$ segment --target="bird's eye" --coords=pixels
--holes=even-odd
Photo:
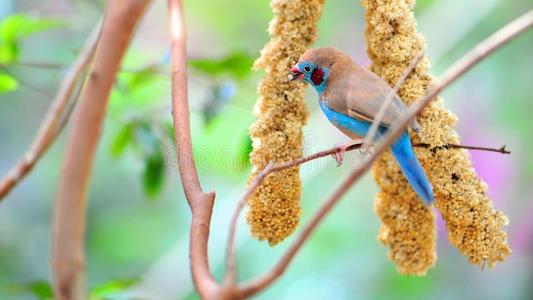
[[[303,68],[305,72],[310,72],[311,70],[310,66],[306,66]]]

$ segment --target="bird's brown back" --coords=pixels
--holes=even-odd
[[[328,105],[334,110],[355,118],[365,120],[371,122],[388,94],[392,92],[392,88],[382,79],[368,70],[361,67],[352,60],[349,56],[334,48],[314,48],[306,51],[300,59],[300,62],[305,61],[310,61],[316,64],[320,67],[327,68],[329,72],[328,77],[328,83],[321,97],[328,100]],[[397,95],[395,95],[392,102],[388,107],[382,120],[382,124],[387,126],[400,117],[406,111],[407,107]],[[413,121],[412,128],[417,129],[416,121]]]

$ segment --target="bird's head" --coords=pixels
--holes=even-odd
[[[303,80],[311,84],[320,94],[325,88],[331,71],[333,67],[339,60],[345,56],[342,52],[333,48],[316,48],[307,50],[300,58],[299,60],[290,71],[289,78],[291,80]]]
[[[320,84],[323,78],[318,76],[323,72],[322,68],[318,66],[315,62],[307,60],[303,60],[298,62],[291,70],[289,75],[291,80],[304,80],[310,83],[316,85]],[[314,76],[314,81],[313,79]]]

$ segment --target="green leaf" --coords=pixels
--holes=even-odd
[[[175,144],[175,131],[173,121],[169,121],[171,122],[165,122],[162,126],[165,130],[166,135],[168,139],[173,143],[171,144]]]
[[[249,159],[250,155],[253,150],[253,142],[250,136],[250,135],[247,134],[244,139],[243,144],[241,147],[240,152],[241,150],[242,155],[245,159],[244,161],[246,165],[247,166],[248,166],[250,162]]]
[[[123,81],[127,90],[133,93],[138,89],[150,84],[157,79],[158,75],[157,71],[157,67],[153,66],[150,66],[134,72],[126,72],[123,76]]]
[[[108,282],[96,287],[91,290],[90,295],[90,300],[100,300],[109,299],[109,297],[130,287],[139,282],[140,278],[131,278],[129,279],[119,279]]]
[[[436,1],[437,0],[418,0],[415,7],[415,13],[417,13],[417,14],[432,6]]]
[[[53,290],[48,282],[39,280],[40,281],[35,281],[24,283],[11,285],[7,290],[12,294],[30,294],[34,296],[40,300],[50,300],[54,298],[53,294]]]
[[[159,125],[151,123],[152,121],[138,119],[130,122],[121,128],[112,141],[111,150],[112,156],[116,158],[121,156],[128,146],[132,146],[135,151],[140,153],[144,163],[142,175],[142,182],[144,191],[147,196],[152,199],[156,197],[160,192],[163,186],[165,174],[165,163],[163,150],[164,146],[163,141],[167,139],[167,135],[170,135],[165,128],[160,132],[155,129]]]
[[[168,78],[161,75],[157,66],[152,66],[136,71],[128,71],[120,72],[118,78],[111,94],[110,113],[115,114],[122,115],[126,112],[130,111],[141,112],[150,112],[162,106],[165,99],[162,92],[168,90]]]
[[[113,139],[111,147],[111,153],[114,158],[117,158],[121,156],[126,148],[134,141],[134,128],[133,124],[126,124],[118,132]]]
[[[161,190],[164,182],[165,169],[163,148],[162,147],[162,141],[156,135],[154,130],[151,124],[146,123],[136,127],[135,135],[137,141],[144,153],[144,168],[142,177],[144,190],[146,194],[149,198],[155,198]]]
[[[248,54],[241,52],[234,52],[220,59],[204,59],[190,60],[190,65],[194,70],[207,75],[216,77],[223,76],[228,76],[237,80],[242,80],[251,74],[251,70],[253,62],[253,58]]]
[[[20,39],[28,36],[34,33],[40,32],[54,28],[58,27],[64,23],[62,21],[51,19],[47,19],[33,18],[23,15],[19,14],[15,14],[7,17],[0,24],[0,38],[2,41],[7,43],[16,41]]]
[[[252,67],[254,59],[249,55],[245,53],[237,52],[239,53],[234,53],[227,57],[223,62],[224,67],[226,68],[235,79],[241,80],[250,75],[252,71]]]
[[[16,79],[10,75],[5,73],[0,73],[0,94],[2,94],[14,91],[18,88],[18,83]]]
[[[19,52],[19,48],[17,44],[12,42],[10,43],[2,43],[0,39],[0,64],[12,63],[12,62],[16,61]]]
[[[7,17],[0,24],[0,63],[10,63],[16,61],[19,47],[18,42],[23,38],[35,33],[55,28],[63,24],[63,22],[58,20],[50,19],[31,18],[27,16],[19,14],[15,14]]]
[[[157,196],[160,192],[164,183],[165,167],[163,153],[158,147],[158,151],[155,151],[145,158],[145,165],[143,173],[143,184],[144,190],[148,197],[153,198]]]

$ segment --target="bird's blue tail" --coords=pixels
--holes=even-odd
[[[430,204],[434,201],[433,189],[424,171],[414,153],[407,130],[398,139],[391,147],[392,152],[399,164],[400,168],[413,188],[426,204]]]

